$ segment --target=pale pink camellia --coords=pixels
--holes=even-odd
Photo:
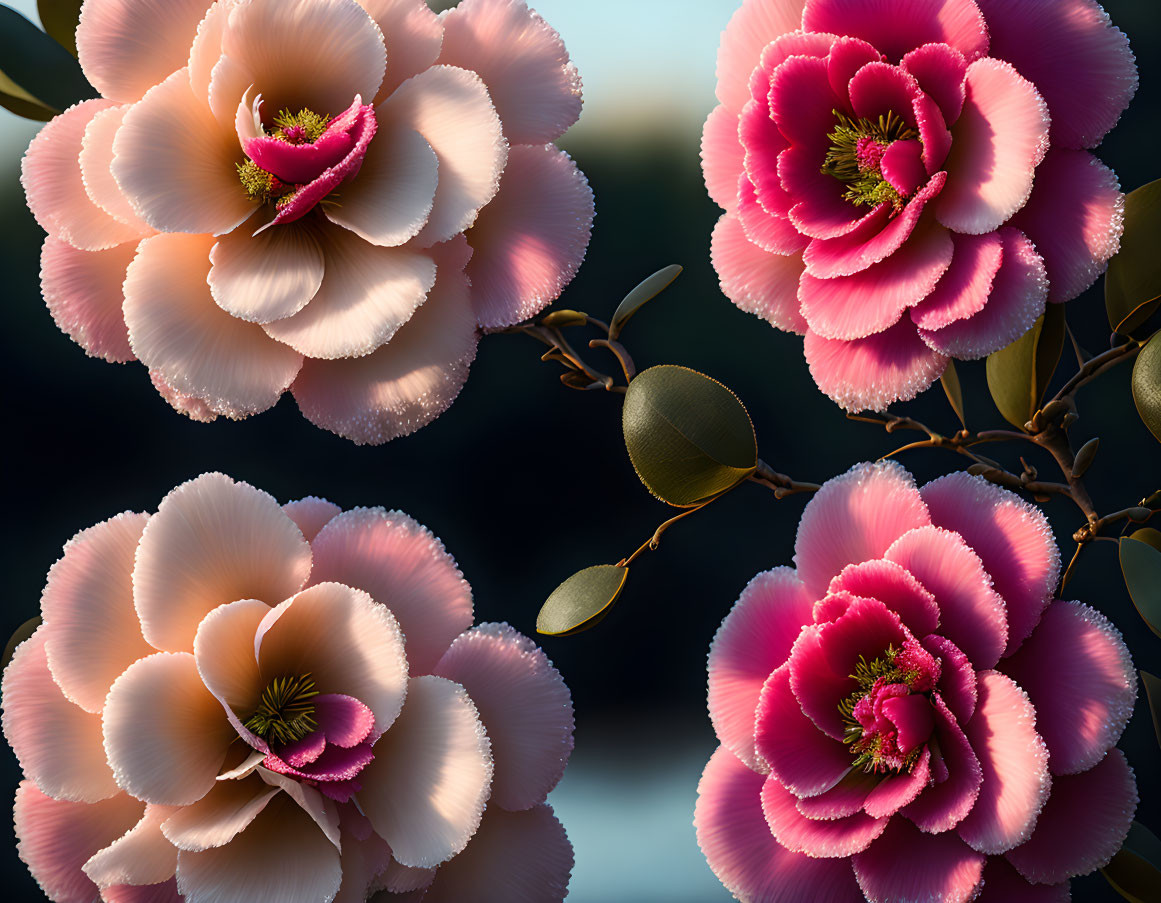
[[[81,67],[103,97],[78,104],[48,123],[30,146],[21,172],[29,207],[48,234],[42,253],[42,292],[58,325],[91,355],[113,361],[141,360],[164,398],[192,419],[239,418],[269,409],[288,388],[309,420],[358,443],[378,444],[421,428],[449,407],[467,378],[481,327],[509,326],[538,312],[559,295],[584,259],[594,212],[588,181],[553,143],[579,116],[581,83],[558,34],[520,0],[467,0],[439,17],[419,0],[85,0],[76,35]]]
[[[1061,558],[1044,514],[1012,493],[962,472],[917,487],[909,473],[894,463],[859,465],[825,484],[804,510],[795,545],[795,568],[780,567],[759,575],[746,588],[714,638],[709,657],[709,710],[720,744],[702,775],[695,819],[699,843],[718,879],[744,903],[966,903],[1057,903],[1070,899],[1069,880],[1109,862],[1127,834],[1138,800],[1134,775],[1116,744],[1135,705],[1136,679],[1127,649],[1110,621],[1086,604],[1054,598]]]
[[[882,410],[893,401],[911,399],[941,375],[950,359],[977,359],[1023,336],[1050,303],[1067,302],[1092,285],[1118,247],[1123,224],[1123,197],[1114,173],[1090,153],[1116,122],[1137,88],[1137,71],[1127,40],[1094,0],[746,0],[723,33],[718,60],[718,101],[705,126],[702,145],[703,172],[710,195],[725,211],[713,234],[711,255],[725,294],[736,304],[784,330],[802,335],[810,372],[821,390],[847,410]]]
[[[573,718],[570,692],[540,648],[504,623],[473,625],[471,590],[438,539],[408,516],[373,507],[347,510],[315,497],[280,506],[265,493],[219,474],[205,474],[172,490],[154,514],[124,513],[75,535],[51,570],[42,598],[43,623],[17,650],[3,677],[3,729],[25,772],[14,804],[18,853],[54,903],[222,903],[359,903],[364,900],[436,903],[558,903],[566,896],[573,848],[544,798],[560,779],[572,748]]]

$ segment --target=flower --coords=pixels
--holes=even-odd
[[[76,39],[82,69],[103,97],[77,104],[47,124],[30,145],[21,173],[29,207],[48,234],[42,253],[42,291],[56,323],[91,355],[115,362],[142,360],[163,398],[193,419],[240,418],[269,409],[288,387],[308,420],[358,443],[378,444],[415,431],[447,409],[465,383],[481,328],[511,325],[537,313],[559,295],[584,258],[593,219],[592,191],[569,157],[551,144],[576,120],[581,108],[580,80],[557,33],[520,0],[467,0],[440,17],[419,0],[86,0]]]
[[[786,331],[802,334],[809,369],[820,389],[847,410],[882,410],[893,401],[912,399],[942,374],[949,358],[976,359],[1001,349],[1027,332],[1049,303],[1067,302],[1092,285],[1120,244],[1124,203],[1115,174],[1088,151],[1111,129],[1137,89],[1137,69],[1126,39],[1094,0],[746,0],[723,33],[718,60],[717,106],[705,124],[701,154],[709,195],[725,210],[712,236],[712,257],[724,292],[735,304]]]
[[[745,903],[856,903],[946,903],[1068,900],[1069,879],[1109,862],[1127,835],[1137,802],[1135,779],[1117,743],[1134,706],[1137,681],[1122,637],[1103,615],[1081,603],[1054,599],[1061,558],[1044,514],[1012,493],[963,472],[941,477],[918,489],[909,473],[894,463],[859,465],[825,484],[804,510],[795,545],[795,568],[778,567],[754,577],[720,627],[709,654],[709,710],[720,744],[702,774],[695,820],[699,843],[718,879]]]
[[[18,852],[50,899],[59,903],[237,900],[273,903],[361,902],[376,891],[425,891],[426,903],[464,900],[463,887],[488,886],[502,898],[549,902],[565,898],[573,850],[544,798],[561,777],[573,745],[570,691],[539,647],[504,623],[473,625],[471,590],[438,539],[408,516],[374,507],[347,510],[313,497],[281,506],[263,492],[219,474],[205,474],[174,489],[153,514],[125,513],[78,533],[51,570],[42,598],[43,623],[17,650],[3,677],[3,730],[25,773],[14,803]]]

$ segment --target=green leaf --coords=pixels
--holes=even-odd
[[[37,6],[39,16],[47,34],[58,42],[75,57],[77,53],[75,35],[83,0],[38,0]]]
[[[555,636],[568,636],[591,628],[602,620],[621,593],[628,575],[628,567],[609,565],[597,565],[582,570],[571,576],[552,592],[542,607],[537,617],[536,628],[538,633]]]
[[[542,326],[560,328],[585,325],[589,320],[585,313],[567,309],[551,311],[540,320]]]
[[[648,369],[631,381],[624,400],[623,428],[626,447],[639,478],[656,497],[675,507],[695,507],[736,486],[757,469],[757,443],[752,424],[744,405],[731,390],[706,375],[680,366],[664,365]]]
[[[42,618],[38,615],[23,623],[12,635],[7,642],[0,660],[0,671],[6,668],[11,660],[16,649],[20,644],[29,638],[32,634],[42,623]]]
[[[1158,744],[1161,745],[1161,678],[1141,669],[1140,676],[1145,689],[1149,707]]]
[[[1154,633],[1161,637],[1161,552],[1147,542],[1130,537],[1122,537],[1119,542],[1119,558],[1125,582],[1133,602],[1141,616]]]
[[[610,339],[616,339],[626,324],[644,304],[651,300],[672,283],[684,269],[679,265],[670,265],[649,276],[626,295],[617,308],[610,322]]]
[[[1140,352],[1134,365],[1132,377],[1132,389],[1134,401],[1141,418],[1154,437],[1161,441],[1161,330],[1152,336]]]
[[[1123,846],[1108,865],[1101,869],[1102,874],[1115,890],[1132,903],[1161,903],[1161,841],[1140,822],[1134,821]]]
[[[62,46],[13,9],[0,4],[0,104],[18,115],[36,119],[45,120],[81,100],[99,96],[84,77],[76,59]]]
[[[987,356],[986,373],[990,393],[999,411],[1008,422],[1022,430],[1038,409],[1057,366],[1064,346],[1065,334],[1064,305],[1048,303],[1045,313],[1025,335],[1005,348]]]
[[[1161,232],[1161,179],[1143,186],[1128,194],[1125,203],[1124,228],[1118,253],[1110,260],[1105,281],[1105,301],[1109,322],[1114,331],[1127,336],[1144,323],[1161,304],[1161,256],[1158,252],[1157,237]]]
[[[962,426],[966,427],[966,420],[963,394],[961,384],[953,361],[949,360],[946,368],[941,377],[941,383],[946,395]]]
[[[1161,552],[1161,531],[1153,528],[1145,527],[1138,530],[1131,534],[1130,538],[1146,543]]]

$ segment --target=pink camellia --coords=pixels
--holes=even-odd
[[[540,648],[505,624],[473,624],[471,590],[438,539],[406,515],[372,507],[347,510],[313,497],[280,507],[269,495],[219,474],[205,474],[172,490],[154,514],[124,513],[75,535],[51,570],[42,598],[43,623],[17,650],[3,677],[3,730],[26,775],[16,794],[15,826],[20,856],[54,903],[223,903],[360,903],[366,899],[458,903],[468,900],[557,903],[564,898],[573,861],[571,845],[544,799],[562,775],[572,748],[573,719],[570,692]]]
[[[718,60],[717,106],[706,122],[701,149],[710,196],[726,211],[712,235],[712,256],[724,293],[740,307],[805,338],[805,356],[820,389],[847,410],[883,409],[893,401],[911,399],[941,375],[949,358],[976,359],[1004,347],[1028,331],[1050,302],[1068,302],[1092,284],[1120,245],[1124,203],[1115,174],[1089,152],[1112,127],[1135,93],[1138,73],[1127,40],[1094,0],[745,0],[723,34]]]
[[[29,207],[48,234],[42,257],[42,292],[58,325],[90,354],[111,361],[142,361],[163,398],[193,419],[242,418],[272,407],[288,387],[308,420],[358,443],[378,444],[425,426],[448,407],[461,389],[475,355],[479,328],[510,325],[539,312],[560,294],[584,258],[593,219],[592,191],[569,157],[551,144],[576,120],[581,108],[580,80],[557,33],[520,0],[468,0],[439,17],[418,0],[85,0],[76,35],[81,67],[103,97],[74,105],[43,128],[25,156],[22,177]]]
[[[857,466],[823,486],[803,513],[795,545],[795,568],[774,568],[751,581],[718,631],[709,654],[709,709],[720,744],[702,775],[695,819],[699,843],[718,879],[744,903],[966,903],[1057,903],[1070,899],[1069,879],[1108,863],[1128,833],[1137,802],[1135,779],[1117,742],[1133,709],[1137,682],[1124,641],[1106,618],[1085,604],[1054,599],[1061,558],[1042,512],[1006,490],[960,472],[918,487],[904,468],[887,463]]]

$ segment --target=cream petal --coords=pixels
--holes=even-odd
[[[257,773],[267,784],[281,788],[286,796],[295,802],[299,809],[308,815],[336,849],[340,849],[341,845],[340,822],[338,809],[334,801],[324,796],[316,789],[290,777],[282,775],[264,768],[258,768]]]
[[[283,675],[310,673],[320,693],[339,693],[355,697],[375,713],[375,727],[369,740],[373,741],[398,718],[407,690],[407,668],[402,631],[389,609],[360,590],[337,583],[320,583],[295,595],[268,612],[254,638],[261,673],[267,678]]]
[[[230,711],[247,715],[257,708],[264,685],[259,671],[255,649],[255,636],[262,619],[273,609],[259,600],[247,599],[225,604],[214,609],[201,620],[194,639],[193,650],[199,673],[208,690]]]
[[[162,805],[187,805],[198,800],[214,787],[227,751],[236,737],[219,704],[200,680],[193,655],[186,653],[157,653],[130,666],[111,687],[103,715],[105,753],[119,785],[138,799]]]
[[[159,394],[175,411],[186,416],[193,421],[207,423],[212,422],[218,418],[219,414],[214,410],[202,399],[179,392],[168,383],[162,374],[152,369],[149,373],[152,384]]]
[[[268,335],[310,358],[333,359],[365,356],[390,340],[423,303],[435,282],[436,266],[430,256],[403,249],[376,247],[342,228],[330,227],[323,238],[325,273],[320,289],[308,305],[294,316],[264,324],[263,328]]]
[[[360,0],[361,4],[378,24],[383,35],[387,53],[386,75],[375,101],[380,102],[391,93],[404,81],[433,65],[439,55],[443,39],[443,26],[441,18],[434,13],[424,0]]]
[[[342,512],[341,507],[322,498],[312,496],[290,502],[282,506],[284,511],[299,527],[306,539],[312,543],[319,532],[329,521]]]
[[[467,692],[460,685],[439,677],[427,676],[411,679],[407,703],[395,726],[375,746],[375,758],[359,776],[364,786],[357,799],[378,834],[390,844],[395,858],[404,865],[426,868],[442,863],[462,851],[478,828],[490,789],[493,768],[488,737]]]
[[[248,198],[238,179],[236,166],[245,160],[232,127],[221,126],[204,103],[192,91],[187,69],[182,69],[154,87],[125,113],[123,122],[114,139],[111,171],[119,187],[140,218],[158,231],[221,234],[229,232],[250,217],[258,205]],[[231,118],[236,104],[231,104]]]
[[[78,533],[66,544],[63,556],[51,567],[40,604],[45,621],[46,649],[50,670],[66,697],[91,714],[100,714],[111,683],[131,664],[155,651],[143,638],[134,605],[131,577],[137,545],[149,515],[126,512]]]
[[[114,885],[101,889],[101,903],[184,903],[176,888],[176,879],[172,877],[166,881],[149,885]]]
[[[57,799],[93,803],[117,795],[118,787],[102,753],[101,719],[69,702],[52,679],[45,650],[47,630],[43,625],[18,647],[2,678],[3,734],[13,749],[26,777],[36,782],[41,791]]]
[[[85,130],[79,157],[79,161],[84,188],[91,201],[119,222],[132,228],[140,238],[153,233],[153,229],[140,219],[114,179],[111,169],[113,158],[113,141],[126,113],[130,107],[126,105],[100,111],[91,120]]]
[[[203,100],[208,99],[212,69],[221,57],[223,36],[234,0],[222,0],[214,3],[206,12],[204,17],[198,25],[196,34],[189,49],[188,67],[191,87],[195,95]]]
[[[302,355],[269,338],[258,325],[246,323],[222,311],[214,302],[206,281],[212,237],[165,234],[144,240],[126,275],[124,313],[134,354],[152,370],[156,370],[175,392],[203,400],[212,411],[237,419],[268,409],[276,403],[301,367]]]
[[[201,799],[190,805],[180,808],[161,824],[161,831],[171,844],[179,850],[196,852],[226,845],[249,826],[280,791],[254,776],[241,780],[218,781]]]
[[[428,245],[449,239],[472,225],[482,207],[496,195],[508,152],[500,120],[482,80],[473,72],[440,64],[410,79],[377,108],[377,118],[383,123],[395,121],[420,133],[432,147],[439,159],[439,181],[430,218],[417,239],[421,244]]]
[[[262,324],[294,315],[314,297],[323,281],[324,268],[323,253],[311,230],[297,222],[255,233],[250,224],[245,224],[219,239],[208,254],[211,266],[207,279],[213,299],[225,312],[245,321]]]
[[[139,822],[113,843],[97,852],[84,864],[83,871],[93,882],[102,887],[113,885],[142,885],[159,884],[172,878],[176,868],[177,850],[161,832],[162,823],[179,810],[168,806],[147,805]]]
[[[374,508],[356,509],[337,516],[324,527],[312,542],[314,561],[311,582],[335,581],[359,588],[393,613],[406,639],[406,656],[412,675],[431,673],[454,639],[473,624],[472,592],[451,555],[428,529],[402,512]]]
[[[237,482],[219,473],[207,473],[177,487],[164,498],[141,538],[133,574],[135,601],[146,638],[156,647],[173,651],[192,649],[197,628],[203,617],[223,602],[242,599],[259,599],[275,605],[302,588],[311,570],[310,546],[271,496],[245,483]]]

